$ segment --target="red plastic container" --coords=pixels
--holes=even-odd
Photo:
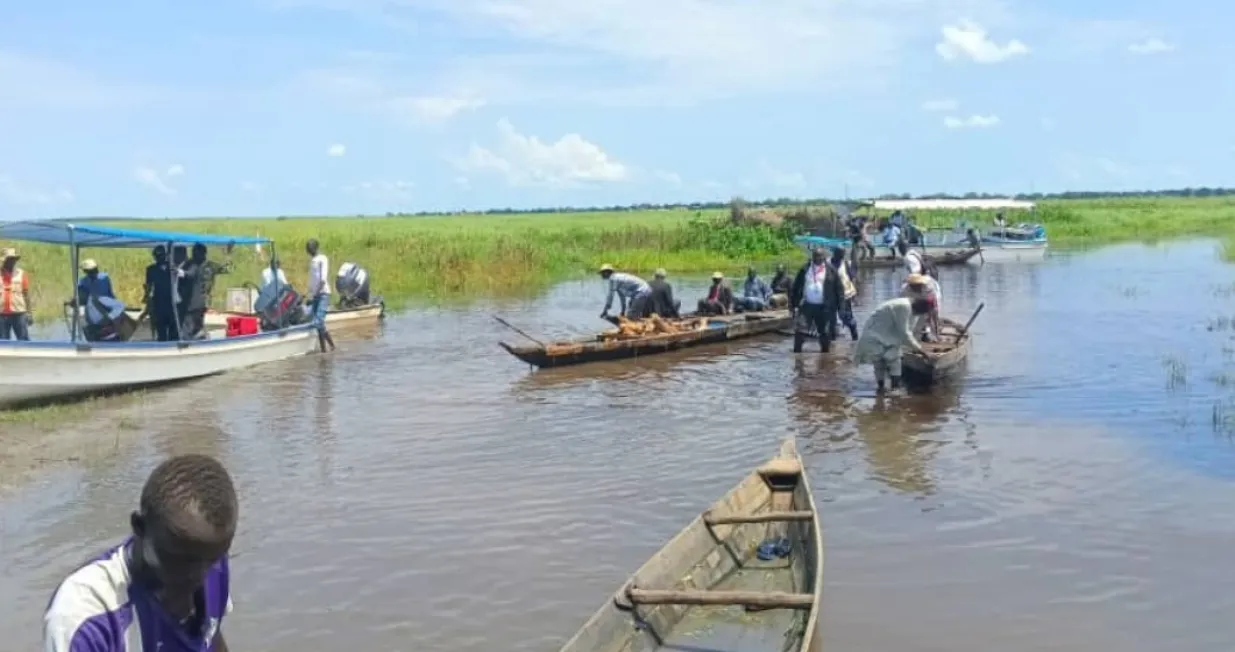
[[[235,337],[258,334],[259,330],[259,321],[256,317],[232,315],[227,317],[226,324],[226,337]]]

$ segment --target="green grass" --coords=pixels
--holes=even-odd
[[[374,290],[395,304],[410,301],[436,302],[479,296],[518,296],[536,292],[556,280],[592,273],[603,262],[646,275],[659,266],[674,272],[703,272],[718,269],[737,276],[748,263],[796,262],[801,257],[785,230],[764,226],[738,227],[727,224],[725,210],[666,209],[645,211],[410,217],[184,220],[144,222],[145,228],[251,236],[257,234],[274,238],[290,282],[303,287],[308,259],[303,250],[305,240],[317,237],[335,267],[348,260],[362,264],[374,274]],[[1192,235],[1225,237],[1230,254],[1235,256],[1235,197],[1195,199],[1160,197],[1041,201],[1037,217],[1046,226],[1053,245],[1087,244],[1126,240],[1153,240]],[[59,318],[61,302],[70,297],[70,272],[65,248],[34,244],[0,242],[0,246],[18,245],[33,282],[37,316]],[[150,262],[148,251],[114,250],[85,250],[82,256],[94,258],[112,275],[121,298],[133,304],[140,297],[144,266]],[[251,248],[238,248],[232,256],[237,268],[230,278],[218,279],[214,299],[220,305],[226,288],[257,280],[264,263]],[[923,226],[950,226],[956,214],[917,212],[916,217]],[[989,224],[992,214],[968,214],[972,222]],[[214,251],[211,257],[221,259],[224,252]]]

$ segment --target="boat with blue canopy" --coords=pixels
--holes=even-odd
[[[922,242],[910,243],[936,258],[947,252],[957,252],[970,249],[968,233],[971,229],[979,236],[982,247],[980,256],[970,262],[1015,261],[1042,260],[1049,246],[1045,227],[1038,222],[1009,223],[1005,216],[1005,211],[1027,211],[1031,216],[1036,214],[1036,204],[1031,201],[1006,198],[988,198],[984,199],[943,199],[877,200],[872,203],[875,210],[888,212],[947,211],[959,214],[952,227],[941,229],[930,229],[922,232]],[[994,218],[988,226],[979,221],[992,214]]]
[[[236,369],[307,354],[317,350],[318,341],[313,325],[276,324],[273,330],[234,337],[157,342],[149,341],[89,341],[76,319],[70,319],[68,341],[0,341],[0,409],[48,400],[136,388],[208,376]],[[0,240],[52,244],[69,248],[72,287],[77,288],[82,250],[87,248],[130,249],[165,247],[169,252],[178,246],[190,247],[197,245],[224,247],[229,251],[236,246],[270,245],[273,254],[274,242],[268,238],[167,232],[58,221],[35,221],[0,224]],[[74,316],[82,313],[76,291],[69,306]],[[173,284],[178,276],[176,266],[169,266]]]

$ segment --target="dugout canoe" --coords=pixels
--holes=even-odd
[[[902,355],[902,378],[907,385],[928,386],[953,377],[959,373],[968,359],[972,338],[968,331],[963,332],[963,324],[947,319],[940,319],[941,342],[922,343],[923,348],[938,357],[927,357],[912,351],[905,351]]]
[[[791,328],[792,320],[787,310],[750,312],[708,317],[708,325],[703,329],[677,333],[653,335],[636,339],[616,340],[602,340],[599,335],[592,338],[552,342],[546,344],[514,345],[499,341],[500,346],[519,360],[538,368],[568,366],[594,362],[634,358],[708,344],[753,337]]]
[[[955,266],[964,265],[980,253],[978,249],[969,249],[962,251],[948,251],[941,253],[926,253],[936,266]],[[869,258],[858,259],[855,264],[861,269],[881,269],[902,267],[906,264],[902,258],[891,259],[884,257],[878,257],[873,259]]]
[[[818,513],[793,437],[783,443],[778,454],[746,477],[658,551],[561,647],[561,652],[637,651],[670,650],[819,652],[822,638],[818,630],[822,589],[823,549]]]

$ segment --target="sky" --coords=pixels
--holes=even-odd
[[[45,0],[0,3],[0,220],[80,216],[238,216],[373,213],[729,200],[733,198],[873,196],[886,193],[1043,192],[1235,185],[1235,82],[1224,62],[1235,61],[1235,46],[1225,37],[1235,6],[1140,0],[389,0],[215,0],[209,3],[127,0],[105,3]]]

